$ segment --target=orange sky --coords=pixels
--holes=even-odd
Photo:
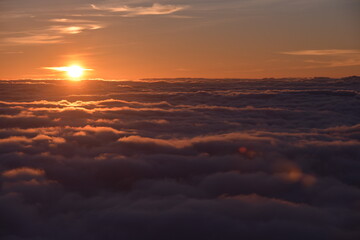
[[[124,79],[163,77],[253,78],[272,77],[302,77],[323,76],[336,77],[352,75],[360,75],[360,2],[356,0],[297,0],[195,0],[126,1],[118,0],[61,0],[46,1],[42,0],[1,0],[0,5],[0,58],[1,68],[0,79],[36,78],[65,78],[65,73],[48,69],[76,64],[94,70],[86,72],[85,78]]]

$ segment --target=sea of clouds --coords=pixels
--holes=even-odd
[[[312,79],[274,79],[252,80],[218,79],[152,79],[136,81],[40,81],[28,80],[0,82],[0,238],[6,240],[59,239],[137,239],[175,240],[194,239],[215,240],[290,239],[360,239],[360,77],[350,77],[339,79],[318,78]]]

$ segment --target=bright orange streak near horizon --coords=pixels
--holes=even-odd
[[[86,71],[91,71],[94,69],[86,69],[80,66],[76,65],[70,65],[72,66],[60,67],[47,67],[43,68],[46,69],[58,71],[66,72],[68,76],[69,76],[71,80],[78,81],[83,75],[85,70]]]

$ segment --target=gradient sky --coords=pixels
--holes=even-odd
[[[113,0],[0,0],[0,60],[1,68],[0,79],[36,78],[64,78],[64,73],[48,69],[76,64],[95,70],[87,72],[87,77],[109,79],[167,77],[205,77],[214,78],[227,77],[250,78],[275,77],[302,77],[323,76],[336,77],[360,74],[360,1],[356,0],[188,0],[160,0],[156,1],[142,0],[127,1]]]

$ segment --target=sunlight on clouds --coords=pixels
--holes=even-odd
[[[312,65],[301,67],[304,69],[326,68],[343,67],[360,66],[360,50],[354,49],[325,49],[323,50],[307,50],[291,51],[283,52],[280,54],[288,55],[296,57],[306,57],[317,58],[315,59],[307,59],[302,62]]]
[[[75,19],[59,18],[56,18],[48,20],[51,22],[66,23],[95,23],[95,21],[82,19]]]
[[[91,30],[95,30],[103,28],[103,26],[99,24],[77,24],[75,25],[55,25],[39,30],[31,30],[28,32],[23,34],[23,36],[12,37],[4,38],[3,43],[10,45],[15,45],[22,44],[20,45],[39,44],[49,44],[60,43],[65,41],[65,35],[70,34],[79,34],[85,31]],[[7,33],[11,35],[11,32]]]
[[[28,36],[16,37],[5,38],[5,42],[9,43],[10,44],[48,44],[59,43],[63,41],[62,36],[56,35],[42,34],[40,35],[32,35]]]
[[[49,29],[51,30],[58,31],[58,32],[66,34],[78,34],[86,30],[94,30],[102,28],[102,26],[94,24],[82,24],[82,25],[64,26],[54,26]]]
[[[44,175],[44,171],[39,169],[35,169],[26,167],[22,167],[24,168],[13,169],[3,172],[2,175],[7,178],[11,178],[16,177],[23,175],[32,176],[39,176]]]
[[[91,4],[91,7],[96,10],[100,10],[114,12],[121,12],[128,13],[125,16],[150,15],[166,15],[174,13],[185,9],[189,7],[187,6],[175,5],[164,5],[156,3],[149,7],[130,7],[125,5],[120,7],[98,6],[94,4]]]
[[[319,67],[318,65],[320,65],[324,68],[341,67],[356,66],[360,66],[360,56],[358,56],[358,57],[350,59],[335,60],[323,61],[311,60],[307,60],[304,62],[312,64],[311,68],[312,67]],[[318,64],[317,65],[313,65],[316,64]]]
[[[360,54],[360,50],[352,49],[328,49],[324,50],[306,50],[294,51],[282,52],[282,54],[293,55],[302,55],[307,56],[305,55],[312,56],[316,56],[335,55],[354,54]]]

